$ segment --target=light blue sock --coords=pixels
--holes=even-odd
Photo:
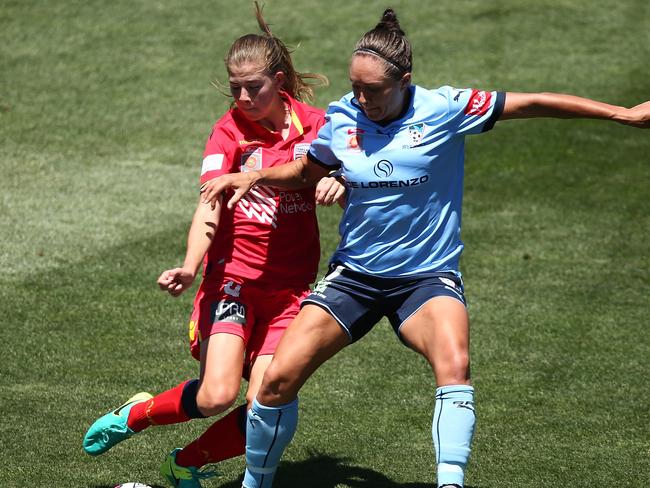
[[[292,439],[297,427],[298,413],[298,398],[287,404],[276,407],[270,407],[262,405],[255,399],[248,415],[246,430],[246,458],[247,466],[243,482],[243,488],[270,488],[281,457],[286,447]]]
[[[450,385],[437,388],[436,393],[436,401],[433,419],[432,431],[437,460],[437,481],[439,487],[447,484],[455,484],[462,487],[464,482],[464,472],[470,455],[475,423],[475,414],[473,396],[474,388],[468,385]]]

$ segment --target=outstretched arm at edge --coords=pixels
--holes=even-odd
[[[507,92],[504,109],[499,120],[545,117],[558,118],[586,118],[612,120],[623,124],[641,128],[650,128],[650,101],[628,108],[609,104],[585,98],[572,95],[552,93],[525,93]]]

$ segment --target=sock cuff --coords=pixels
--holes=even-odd
[[[293,409],[297,409],[298,405],[298,399],[297,396],[294,400],[288,403],[276,406],[267,406],[262,404],[255,398],[252,404],[251,410],[259,413],[264,412],[277,411],[282,410]]]
[[[469,385],[447,385],[436,388],[436,395],[436,399],[457,397],[458,396],[473,395],[474,391],[473,386]]]
[[[196,398],[199,386],[199,379],[193,379],[188,381],[184,384],[181,396],[181,405],[186,415],[190,418],[206,418],[200,411],[197,404]]]

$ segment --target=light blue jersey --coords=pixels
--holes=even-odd
[[[309,151],[310,160],[332,169],[340,169],[347,182],[347,203],[340,225],[341,242],[330,261],[340,263],[353,270],[379,276],[396,277],[443,271],[457,271],[463,244],[460,238],[464,166],[464,136],[490,130],[501,114],[505,98],[504,93],[442,87],[433,91],[412,85],[409,107],[402,117],[383,127],[366,117],[351,93],[330,105],[326,117],[327,122],[320,130]]]

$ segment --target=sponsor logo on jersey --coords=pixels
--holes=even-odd
[[[238,203],[238,207],[242,210],[247,217],[256,219],[261,223],[270,224],[273,228],[277,227],[278,202],[277,203],[275,190],[269,187],[262,187],[254,186]]]
[[[473,90],[464,111],[466,115],[475,115],[480,116],[484,114],[489,110],[490,106],[491,96],[491,92],[481,91],[477,90]]]
[[[424,175],[422,176],[401,180],[367,181],[347,181],[347,185],[351,188],[375,189],[378,188],[404,188],[422,185],[429,180],[429,175]],[[387,160],[381,160],[375,164],[373,168],[375,175],[381,178],[388,178],[393,174],[394,168],[393,164]]]
[[[258,170],[262,168],[262,161],[263,151],[261,147],[254,147],[249,149],[244,152],[241,157],[241,164],[240,168],[241,172],[246,172],[251,171]]]
[[[314,208],[313,204],[306,201],[305,200],[300,192],[280,191],[279,196],[279,212],[283,214],[289,214],[306,213],[312,211]]]
[[[310,147],[310,143],[299,143],[294,146],[293,155],[293,159],[297,159],[301,157],[302,156],[306,155]]]
[[[362,129],[354,128],[350,128],[352,129],[348,129],[347,150],[351,152],[360,152],[362,149],[362,138],[365,131]]]
[[[385,188],[405,188],[417,186],[427,183],[429,179],[429,175],[423,175],[423,176],[402,180],[374,181],[369,181],[361,182],[351,181],[347,182],[347,185],[352,188],[372,189]]]
[[[375,175],[381,178],[386,178],[390,176],[393,172],[394,168],[391,162],[387,160],[382,160],[375,164],[373,170]]]
[[[423,137],[425,124],[423,122],[418,124],[413,124],[408,127],[408,130],[410,139],[410,143],[409,147],[413,147],[418,145],[421,141]]]

